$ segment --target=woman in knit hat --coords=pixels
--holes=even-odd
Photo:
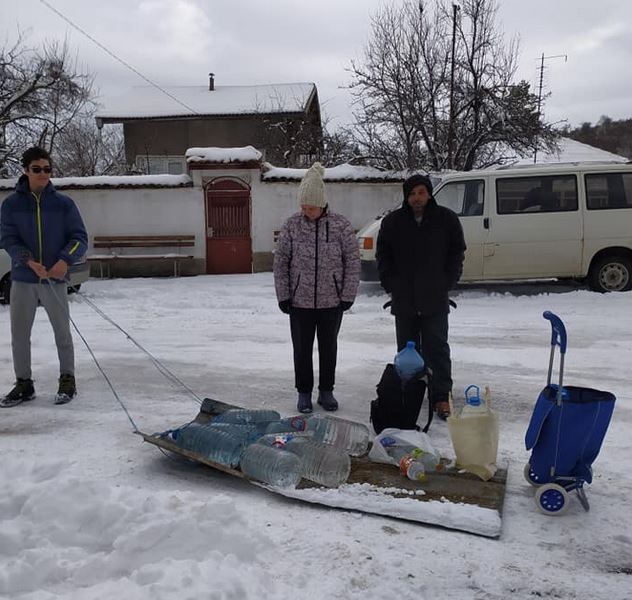
[[[358,242],[350,222],[343,216],[329,211],[325,197],[324,169],[320,163],[315,163],[307,171],[299,187],[298,198],[301,211],[290,217],[282,227],[274,257],[274,274],[276,293],[280,310],[289,315],[294,355],[295,383],[298,394],[297,409],[303,413],[311,413],[314,378],[312,357],[314,338],[318,338],[319,369],[318,404],[328,411],[338,410],[338,403],[333,394],[337,353],[337,339],[343,313],[351,307],[355,299],[359,283],[360,265]]]

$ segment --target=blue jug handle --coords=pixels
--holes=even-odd
[[[480,398],[480,389],[478,385],[472,384],[467,387],[464,392],[466,403],[468,403],[469,398],[468,394],[471,389],[475,389],[476,391],[475,395],[472,396],[478,400],[477,406],[481,404]]]

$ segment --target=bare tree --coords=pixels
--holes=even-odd
[[[48,42],[40,49],[29,48],[21,32],[14,44],[0,47],[0,171],[6,174],[18,170],[18,156],[23,147],[36,143],[51,150],[55,148],[57,137],[69,126],[90,100],[93,77],[79,70],[76,59],[71,59],[67,43]]]
[[[459,12],[446,0],[407,2],[400,6],[387,5],[373,18],[371,38],[365,47],[363,63],[352,62],[350,70],[352,77],[351,88],[356,108],[354,134],[359,144],[368,154],[380,157],[383,162],[393,169],[414,169],[422,167],[431,170],[456,169],[465,170],[500,162],[506,153],[523,154],[533,151],[535,144],[548,150],[554,147],[557,135],[552,126],[543,122],[537,109],[537,97],[531,93],[527,81],[515,82],[518,42],[514,39],[507,45],[497,25],[497,6],[494,0],[463,0]]]
[[[119,175],[127,173],[130,169],[126,164],[124,141],[122,127],[109,126],[102,129],[97,128],[93,114],[86,114],[78,117],[60,132],[53,155],[56,175],[63,176]]]

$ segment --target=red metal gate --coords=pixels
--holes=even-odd
[[[206,273],[212,274],[252,273],[252,250],[250,232],[250,189],[244,184],[231,179],[217,179],[209,184],[206,189],[206,223],[207,227],[206,250]]]

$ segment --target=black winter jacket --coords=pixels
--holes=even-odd
[[[416,222],[412,209],[405,199],[401,208],[390,213],[383,219],[378,237],[376,251],[377,266],[382,288],[392,296],[391,313],[401,317],[426,316],[449,312],[448,291],[456,285],[461,275],[466,247],[462,226],[457,215],[450,209],[437,205],[433,197],[429,199],[420,225]]]

